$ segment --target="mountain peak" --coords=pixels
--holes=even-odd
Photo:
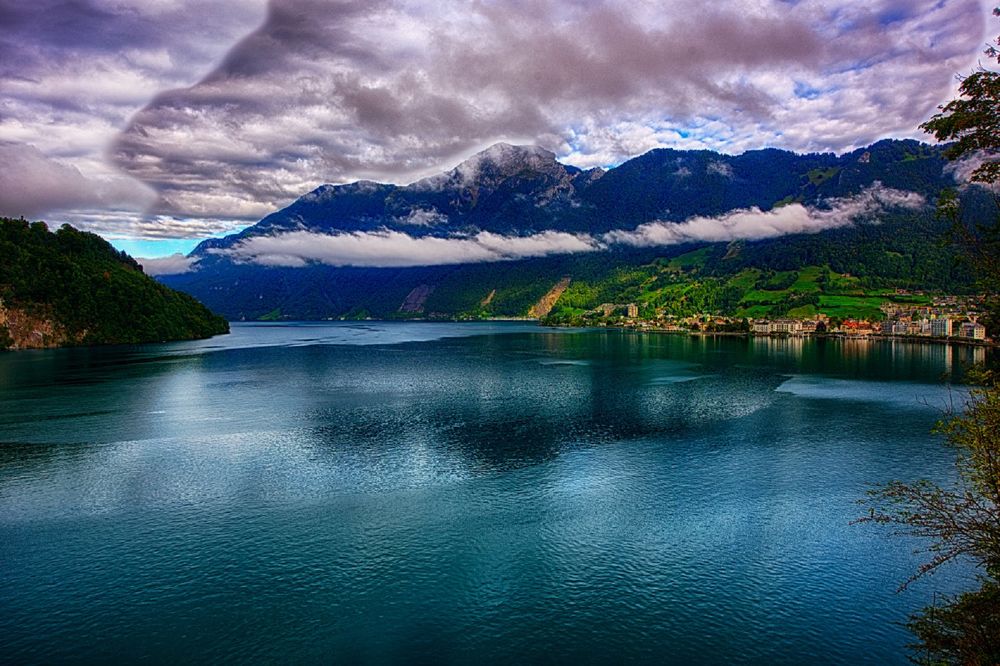
[[[473,155],[449,171],[414,183],[411,187],[418,190],[433,190],[448,187],[466,187],[493,186],[508,178],[524,174],[554,176],[561,179],[567,174],[567,167],[558,162],[554,153],[541,147],[530,145],[515,145],[501,142],[495,144]]]
[[[469,182],[477,181],[484,177],[508,177],[525,171],[540,172],[548,172],[565,169],[557,161],[554,153],[538,146],[522,145],[514,145],[506,143],[496,143],[459,164],[451,173],[461,175],[462,180]]]
[[[554,153],[544,148],[534,145],[519,145],[502,142],[498,142],[474,155],[469,159],[482,159],[496,162],[517,161],[534,158],[555,161],[556,157]]]

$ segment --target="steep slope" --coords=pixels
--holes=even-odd
[[[874,183],[935,196],[944,187],[953,184],[940,149],[916,142],[886,140],[846,155],[820,154],[801,155],[774,149],[751,151],[735,157],[707,151],[653,150],[606,172],[599,169],[585,171],[559,163],[554,154],[541,148],[498,144],[468,159],[450,171],[403,187],[363,181],[342,185],[323,185],[236,235],[203,241],[192,255],[211,258],[211,250],[228,248],[248,238],[303,230],[324,233],[387,230],[399,230],[411,236],[441,236],[482,231],[519,236],[544,230],[594,233],[631,228],[652,220],[681,221],[689,217],[718,215],[734,209],[755,207],[765,210],[790,201],[816,203],[828,198],[855,195]]]
[[[950,250],[938,244],[944,229],[933,221],[933,201],[941,190],[955,184],[941,149],[912,141],[886,140],[848,154],[798,154],[770,149],[730,156],[707,151],[654,150],[611,169],[585,171],[559,163],[550,151],[501,143],[468,159],[450,171],[404,186],[361,182],[344,185],[324,185],[240,233],[203,242],[191,255],[199,261],[192,272],[162,278],[166,283],[194,295],[231,318],[285,317],[290,318],[437,316],[525,316],[554,283],[569,275],[574,282],[569,295],[625,266],[641,266],[660,257],[673,257],[692,248],[670,234],[670,224],[717,218],[740,210],[766,214],[789,204],[802,204],[794,213],[829,217],[831,208],[869,196],[873,189],[890,188],[898,196],[914,194],[920,209],[904,211],[882,206],[873,214],[814,228],[812,233],[741,242],[736,261],[716,262],[715,272],[748,260],[765,271],[833,262],[883,283],[964,288],[966,278],[955,272]],[[520,254],[493,254],[476,245],[482,262],[450,265],[406,267],[423,261],[407,254],[417,241],[468,242],[483,238],[486,245],[523,246],[523,240],[537,244]],[[251,245],[291,238],[298,233],[309,251],[303,256],[287,256],[281,246],[266,257],[245,251]],[[372,241],[384,246],[401,242],[404,249],[382,264],[353,247]],[[331,239],[349,240],[353,255],[311,251]],[[563,234],[559,241],[582,239],[576,249],[549,249],[547,234]],[[893,233],[879,240],[879,253],[870,252],[873,221]],[[420,295],[419,308],[406,302],[415,289]],[[653,234],[642,235],[653,221],[662,226]],[[934,247],[932,260],[919,247]],[[725,236],[725,223],[715,225]]]
[[[243,231],[227,238],[206,240],[193,251],[193,256],[209,257],[213,249],[228,248],[246,238],[299,230],[322,232],[347,232],[395,229],[412,236],[441,235],[480,230],[506,234],[548,229],[586,229],[587,217],[580,209],[579,192],[604,174],[601,170],[585,171],[559,163],[551,152],[538,148],[497,144],[460,164],[451,171],[401,187],[364,181],[341,185],[323,185]]]
[[[88,344],[132,343],[201,338],[228,332],[228,322],[213,314],[189,295],[172,290],[148,277],[133,259],[117,251],[99,236],[78,231],[65,225],[53,234],[44,223],[0,218],[0,349],[16,349]]]

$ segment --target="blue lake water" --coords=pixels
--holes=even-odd
[[[191,343],[0,354],[0,661],[22,663],[154,660],[409,663],[641,662],[678,663],[905,663],[909,636],[899,623],[938,594],[960,591],[973,573],[959,565],[895,593],[922,560],[910,552],[917,544],[890,537],[880,528],[848,524],[863,511],[856,503],[871,484],[897,479],[952,479],[954,454],[929,429],[963,393],[948,385],[975,354],[970,348],[881,342],[709,338],[602,331],[557,331],[526,324],[327,323],[288,325],[234,325],[232,335]]]

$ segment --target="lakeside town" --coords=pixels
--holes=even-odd
[[[606,303],[585,314],[598,326],[611,326],[648,331],[688,333],[725,333],[780,337],[791,336],[827,335],[855,338],[883,337],[888,338],[914,338],[935,341],[951,341],[985,345],[995,344],[981,320],[981,298],[966,296],[939,296],[931,299],[930,304],[917,306],[902,304],[886,300],[880,307],[882,318],[844,318],[832,317],[820,312],[809,318],[760,318],[729,316],[707,313],[681,317],[657,310],[652,317],[640,315],[640,307],[635,303],[622,304]]]

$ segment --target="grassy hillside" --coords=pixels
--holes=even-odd
[[[882,317],[880,307],[886,301],[915,304],[929,304],[931,299],[925,295],[899,295],[889,283],[880,287],[864,286],[860,279],[833,271],[829,266],[807,266],[795,271],[764,271],[754,268],[743,269],[729,276],[706,276],[702,268],[689,262],[703,250],[697,250],[668,261],[658,261],[648,265],[619,271],[599,282],[575,282],[557,304],[550,317],[553,323],[584,323],[582,316],[602,303],[637,303],[643,316],[651,316],[658,311],[677,316],[711,313],[754,318],[780,316],[806,318],[822,312],[832,317],[877,319]]]
[[[583,277],[573,282],[549,316],[554,322],[579,322],[581,315],[603,303],[636,303],[646,316],[658,311],[680,316],[709,313],[746,317],[788,316],[808,317],[821,312],[833,317],[880,318],[880,306],[886,301],[922,304],[930,301],[926,296],[899,296],[896,289],[945,293],[969,293],[974,289],[971,276],[948,241],[948,224],[925,216],[898,213],[877,224],[863,224],[813,235],[801,235],[754,243],[708,244],[637,266],[623,266],[604,276]]]

